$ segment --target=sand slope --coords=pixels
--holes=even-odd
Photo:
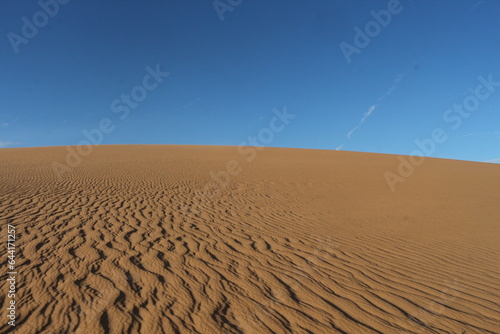
[[[382,173],[395,170],[399,162],[395,156],[359,153],[265,148],[249,163],[236,147],[166,146],[98,146],[82,163],[58,181],[51,166],[54,161],[65,162],[66,148],[0,149],[0,233],[6,242],[6,223],[18,227],[18,315],[16,333],[413,333],[500,333],[500,230],[500,165],[429,159],[391,193]],[[217,188],[205,187],[213,182],[209,173],[224,170],[229,160],[239,161],[242,172]],[[2,310],[1,333],[11,332],[5,316],[7,282],[2,278],[0,300]],[[6,272],[6,257],[2,255],[2,274]]]

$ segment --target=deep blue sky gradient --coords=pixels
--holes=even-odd
[[[75,145],[84,139],[82,130],[95,128],[105,116],[115,121],[116,129],[104,137],[103,144],[183,144],[238,145],[268,125],[273,109],[286,107],[288,112],[298,116],[268,145],[280,147],[335,149],[343,145],[342,150],[403,154],[409,154],[416,149],[415,140],[429,137],[433,129],[441,126],[450,137],[430,155],[438,157],[482,161],[500,158],[500,87],[459,127],[455,130],[443,121],[443,113],[455,103],[461,103],[470,91],[479,84],[477,77],[491,75],[495,81],[500,81],[500,26],[498,18],[500,2],[493,0],[453,0],[419,1],[401,0],[402,12],[392,17],[392,22],[348,63],[338,45],[342,42],[353,44],[355,26],[362,28],[373,19],[369,11],[386,9],[388,1],[302,0],[244,0],[221,21],[211,1],[73,0],[59,8],[59,12],[26,44],[20,44],[16,54],[7,36],[11,32],[21,35],[22,17],[32,18],[40,8],[36,1],[0,1],[0,147]],[[142,82],[147,67],[158,64],[171,75],[122,121],[111,110],[111,102]],[[373,105],[377,106],[361,125],[360,122]],[[347,134],[359,124],[359,128],[348,139]]]

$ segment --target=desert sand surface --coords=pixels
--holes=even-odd
[[[2,312],[1,333],[316,333],[500,333],[500,165],[429,158],[391,193],[383,174],[398,169],[398,156],[337,151],[269,148],[257,151],[252,162],[250,153],[241,154],[237,147],[136,145],[132,146],[98,146],[76,166],[57,177],[52,163],[65,163],[66,147],[0,149],[0,229],[2,244],[2,273],[0,301]],[[17,283],[15,328],[7,324],[7,225],[15,225]],[[229,165],[234,175],[215,183],[210,173],[222,175]]]

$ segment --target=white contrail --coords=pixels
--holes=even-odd
[[[377,107],[376,105],[372,105],[368,110],[368,111],[364,113],[362,118],[358,124],[358,125],[351,129],[347,135],[347,139],[351,139],[351,136],[365,121],[373,112],[376,108]]]

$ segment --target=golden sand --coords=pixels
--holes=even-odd
[[[16,333],[22,333],[439,333],[500,333],[500,223],[500,165],[429,158],[391,193],[383,173],[398,168],[397,156],[335,151],[264,148],[251,162],[234,147],[188,146],[98,146],[78,164],[57,177],[53,162],[64,164],[67,152],[64,147],[0,149],[0,217],[3,248],[2,272],[7,276],[7,225],[16,226]],[[2,309],[1,334],[12,331],[7,314],[9,286],[2,278],[0,299]]]

